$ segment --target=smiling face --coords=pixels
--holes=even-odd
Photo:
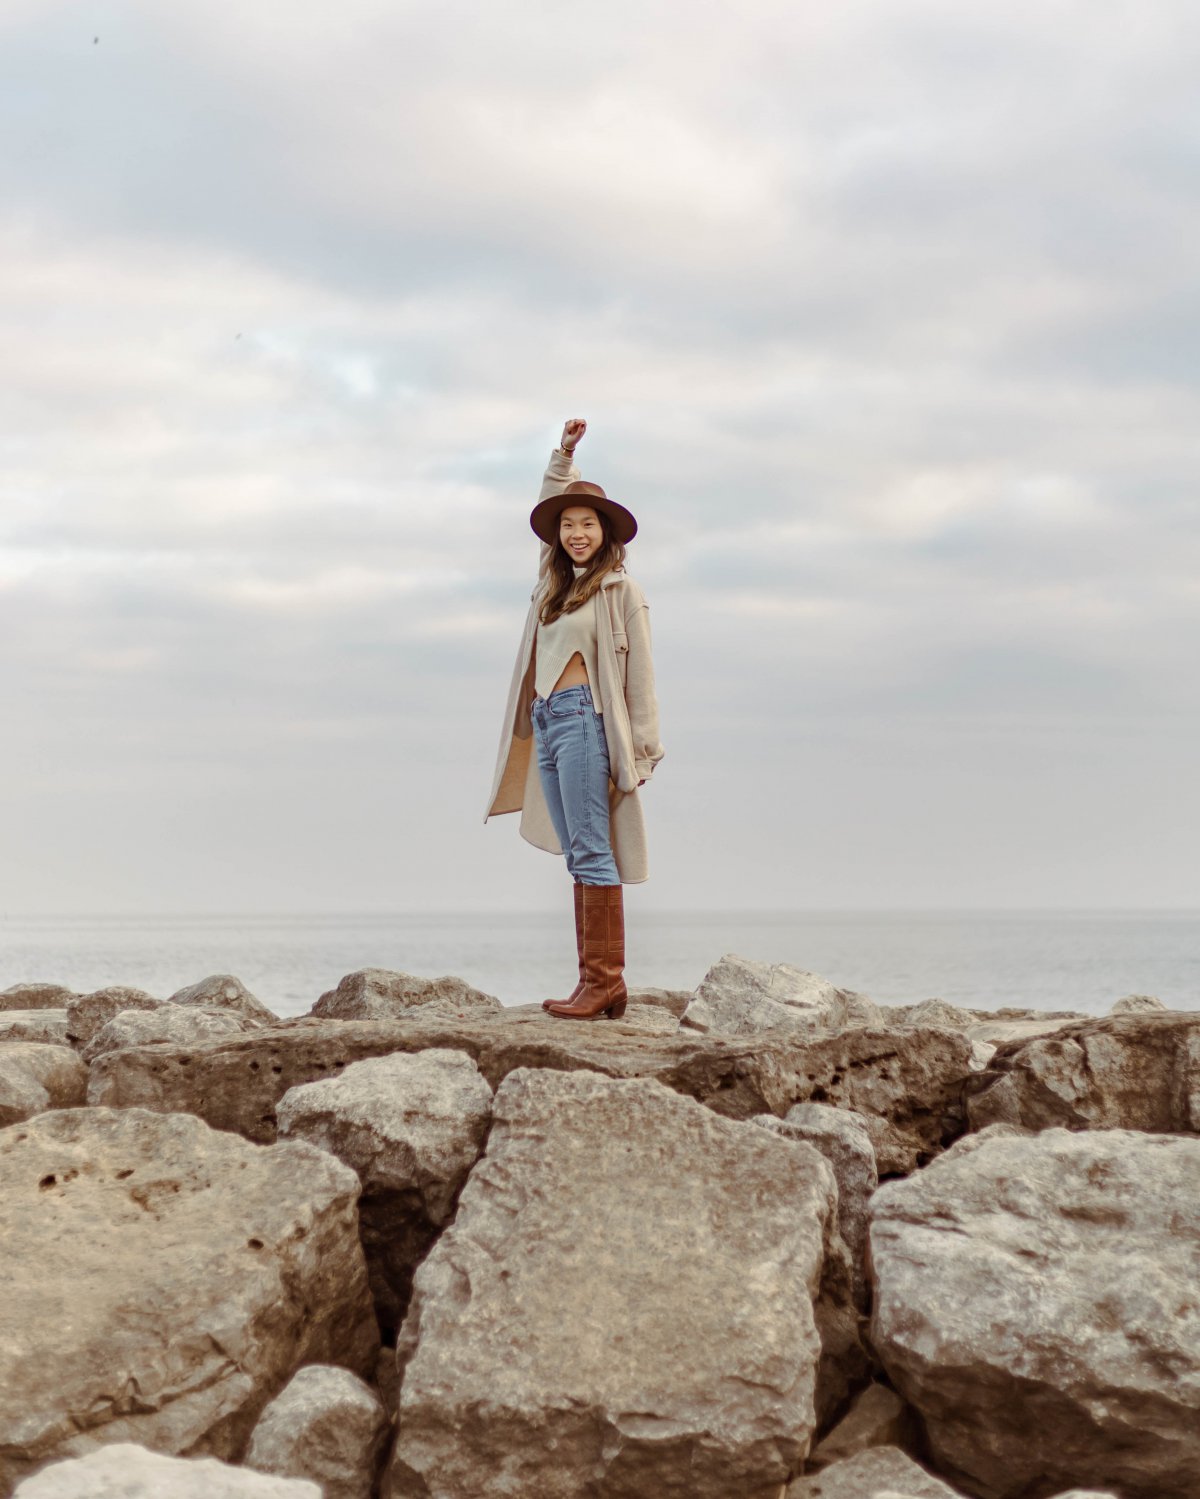
[[[562,511],[559,523],[559,536],[560,544],[575,566],[585,566],[603,543],[603,532],[597,512],[591,506],[568,507]]]

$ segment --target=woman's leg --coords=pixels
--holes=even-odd
[[[557,786],[567,837],[563,850],[569,846],[569,866],[575,879],[586,885],[613,886],[621,884],[611,847],[608,792],[610,777],[609,756],[601,717],[595,712],[589,687],[578,687],[553,695],[548,704],[546,740],[555,765]]]
[[[570,832],[564,810],[557,758],[550,737],[551,722],[545,699],[536,699],[531,710],[531,715],[540,780],[548,812],[565,857],[568,872],[575,876]]]

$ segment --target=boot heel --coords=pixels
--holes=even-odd
[[[604,1013],[605,1017],[610,1019],[619,1020],[624,1016],[626,1009],[626,999],[621,999],[608,1006]]]

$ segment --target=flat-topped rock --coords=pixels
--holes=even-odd
[[[32,1043],[59,1046],[68,1044],[69,1031],[67,1010],[43,1008],[31,1010],[15,1010],[0,1011],[0,1045],[11,1043]]]
[[[212,1009],[164,1004],[148,1010],[122,1010],[105,1024],[83,1048],[82,1057],[87,1064],[108,1052],[141,1045],[160,1044],[187,1046],[201,1040],[242,1034],[254,1026],[236,1011],[228,1009]]]
[[[67,1005],[67,1030],[69,1042],[83,1050],[107,1022],[123,1011],[155,1009],[167,1002],[153,996],[138,988],[121,985],[114,985],[74,997]]]
[[[42,1463],[129,1439],[169,1454],[237,1456],[263,1406],[304,1362],[340,1363],[366,1375],[372,1368],[379,1342],[358,1233],[358,1177],[331,1155],[298,1141],[263,1149],[184,1114],[82,1108],[44,1113],[0,1131],[0,1263],[3,1267],[3,1335],[0,1339],[0,1495]]]
[[[15,984],[0,992],[0,1011],[50,1009],[65,1010],[69,1001],[75,997],[75,991],[61,985],[50,983],[29,982]]]
[[[747,1119],[758,1113],[785,1114],[794,1103],[811,1100],[855,1109],[867,1119],[881,1175],[902,1174],[930,1158],[962,1130],[961,1088],[970,1066],[970,1042],[947,1031],[857,1029],[815,1039],[783,1033],[738,1038],[649,1033],[612,1021],[582,1022],[502,1010],[483,1020],[428,1022],[419,1015],[392,1021],[337,1021],[302,1018],[247,1035],[180,1048],[133,1048],[98,1057],[91,1070],[89,1102],[117,1107],[137,1106],[197,1113],[215,1127],[268,1143],[276,1137],[275,1103],[291,1087],[333,1075],[365,1057],[446,1047],[467,1051],[493,1089],[516,1067],[596,1071],[612,1077],[651,1077],[731,1118]]]
[[[876,1285],[871,1339],[893,1384],[922,1417],[934,1464],[979,1499],[1015,1499],[1079,1486],[1112,1487],[1126,1499],[1177,1499],[1194,1492],[1200,1461],[1200,1153],[1200,1139],[1120,1130],[1021,1134],[999,1125],[985,1136],[967,1136],[925,1170],[881,1187],[872,1201],[871,1248]]]
[[[975,1129],[1000,1121],[1034,1129],[1062,1126],[1074,1129],[1135,1129],[1161,1133],[1200,1133],[1200,1012],[1131,1013],[1071,1024],[1051,1036],[1001,1046],[984,1070],[971,1079],[966,1088],[970,1121]]]
[[[811,1148],[718,1116],[652,1081],[519,1069],[497,1091],[488,1150],[467,1181],[455,1219],[419,1269],[397,1356],[402,1366],[398,1440],[390,1476],[392,1499],[475,1499],[490,1493],[567,1496],[688,1494],[689,1499],[776,1499],[812,1434],[819,1343],[812,1308],[834,1215],[835,1186],[829,1165]]]

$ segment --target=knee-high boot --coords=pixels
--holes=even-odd
[[[582,886],[582,947],[585,981],[582,991],[570,1002],[551,1002],[547,1007],[550,1014],[563,1018],[591,1019],[603,1015],[607,1018],[619,1019],[626,1010],[627,990],[623,976],[625,953],[623,907],[623,887],[619,884],[613,886]]]
[[[571,1004],[577,999],[586,983],[583,949],[583,899],[582,895],[583,885],[577,881],[573,884],[576,940],[578,963],[578,981],[572,993],[563,1001],[548,999],[542,1001],[542,1008],[548,1010],[554,1004]]]

